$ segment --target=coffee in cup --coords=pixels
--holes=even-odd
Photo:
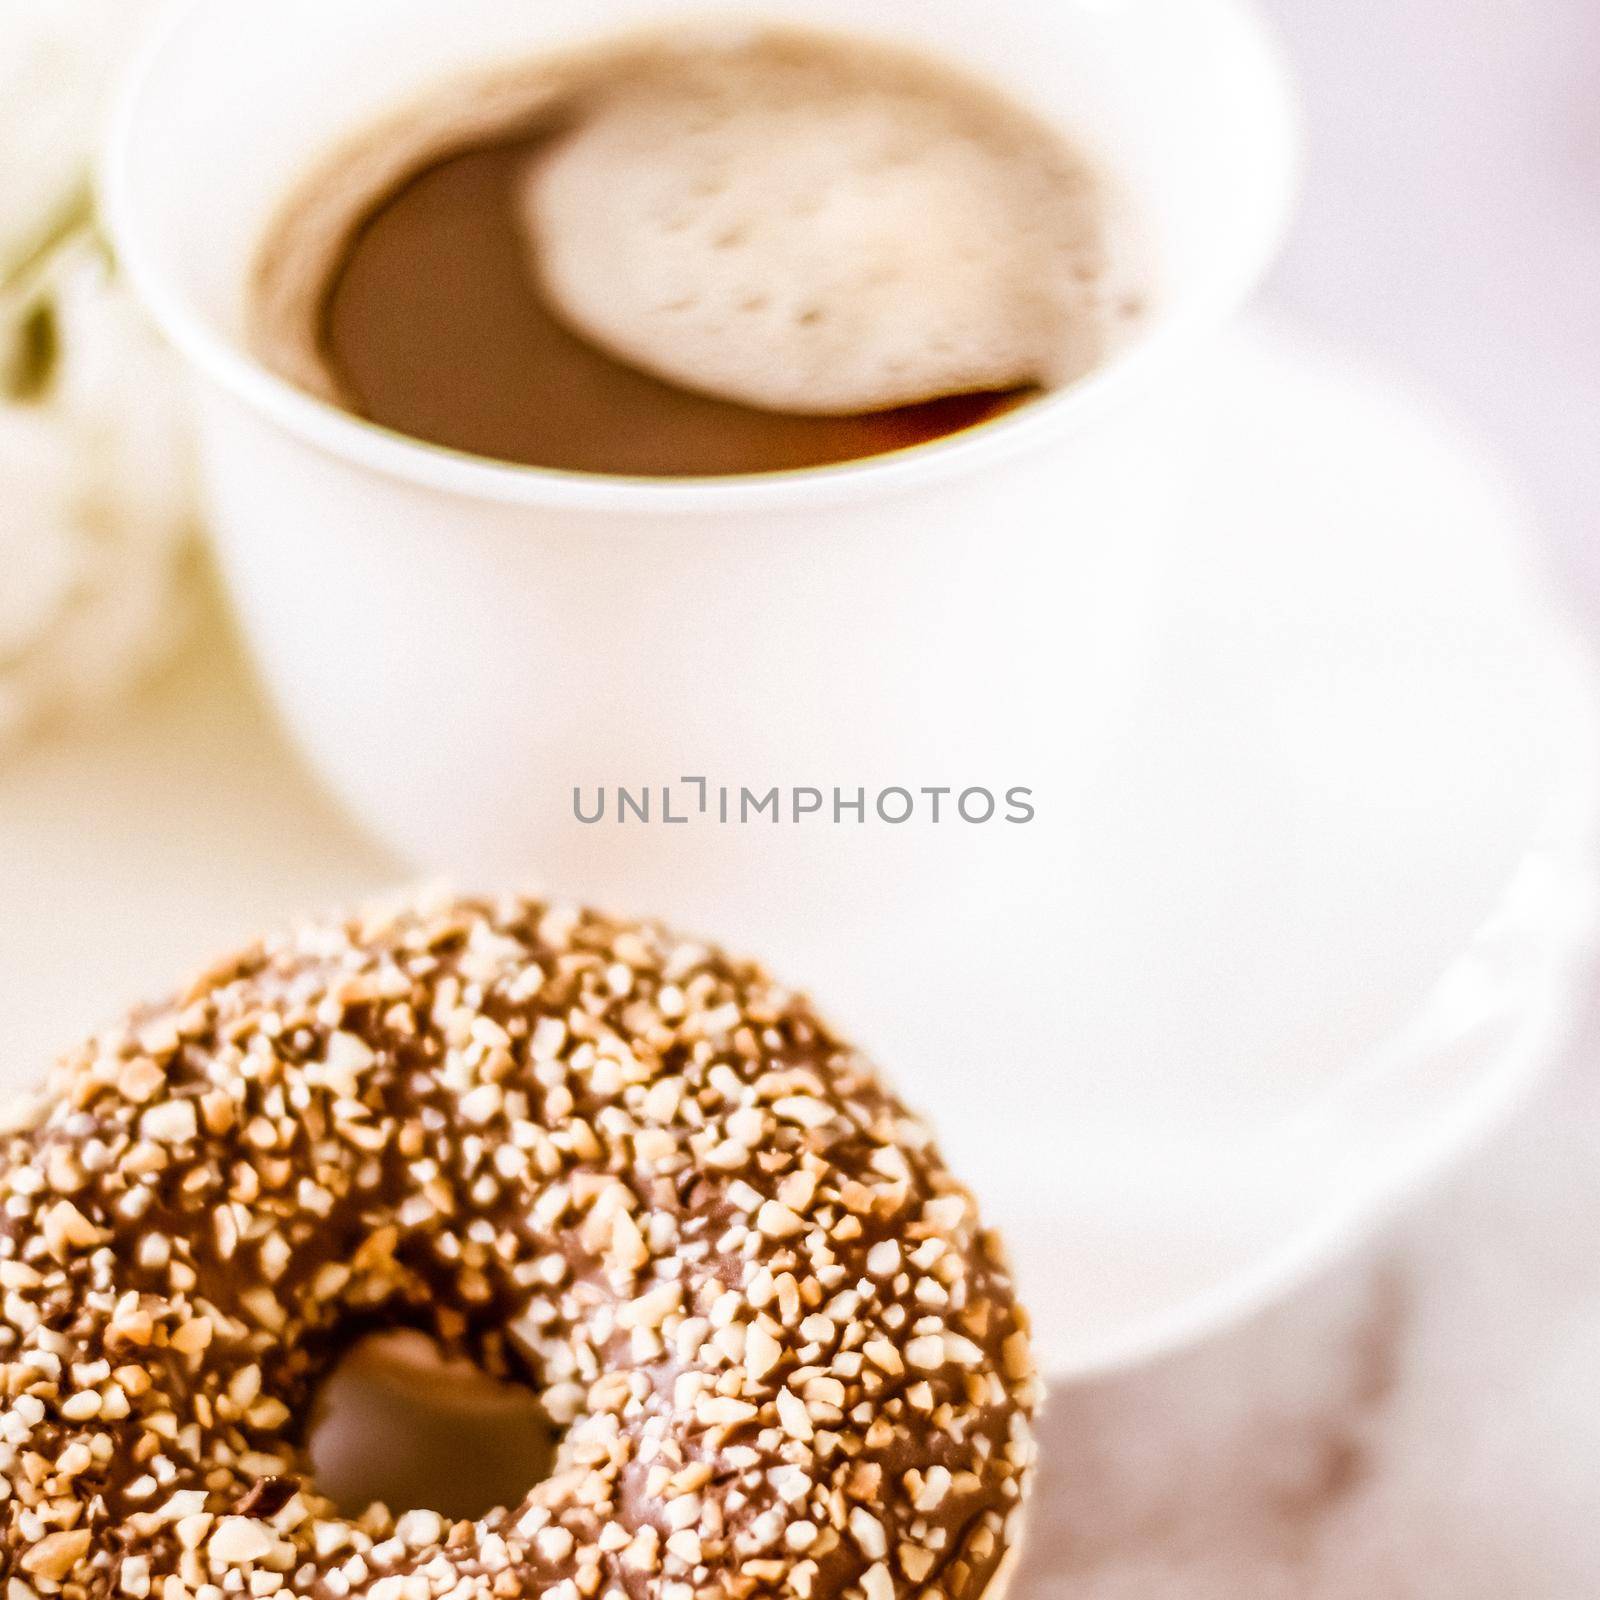
[[[761,473],[814,467],[886,454],[970,429],[1068,384],[1104,362],[1136,319],[1144,296],[1137,253],[1112,185],[1064,134],[980,79],[901,48],[806,29],[678,27],[450,82],[338,150],[305,180],[269,230],[252,297],[256,353],[282,375],[344,409],[402,434],[472,455],[573,472],[671,477]]]

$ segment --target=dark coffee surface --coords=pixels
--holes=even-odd
[[[377,423],[427,441],[486,457],[550,468],[610,474],[673,476],[737,474],[798,469],[870,457],[949,436],[1016,407],[1035,391],[955,396],[887,412],[845,417],[799,416],[754,409],[677,388],[617,361],[562,326],[543,297],[516,219],[515,184],[540,146],[521,134],[444,158],[421,170],[377,204],[352,237],[328,283],[321,325],[321,355],[348,408]]]

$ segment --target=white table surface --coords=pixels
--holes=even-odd
[[[215,608],[207,601],[192,632],[160,679],[134,700],[84,724],[56,728],[0,766],[0,899],[11,911],[0,919],[0,967],[10,1004],[0,1032],[6,1054],[0,1080],[14,1084],[38,1077],[40,1065],[131,1003],[167,992],[178,978],[215,954],[316,907],[341,903],[394,881],[397,869],[357,836],[305,778],[262,707]]]

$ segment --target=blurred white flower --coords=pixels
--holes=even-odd
[[[140,37],[154,7],[146,0],[0,0],[0,280],[29,251],[82,187],[99,140],[110,90],[117,72]]]
[[[176,630],[185,540],[193,520],[186,423],[173,364],[142,321],[108,263],[83,200],[110,86],[149,8],[136,0],[0,0],[0,747],[44,714],[106,697],[125,687],[168,647]]]

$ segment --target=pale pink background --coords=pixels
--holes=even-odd
[[[1512,459],[1546,519],[1553,544],[1582,597],[1600,602],[1600,552],[1593,534],[1600,505],[1600,5],[1593,0],[1263,0],[1291,46],[1310,118],[1310,165],[1301,221],[1272,290],[1273,299],[1431,384],[1488,432]]]
[[[1600,1592],[1600,1283],[1600,999],[1582,1021],[1549,1088],[1512,1129],[1355,1263],[1254,1326],[1159,1370],[1057,1396],[1047,1424],[1043,1503],[1023,1594],[1062,1600],[1587,1600]],[[1310,113],[1310,168],[1304,215],[1269,294],[1273,304],[1433,389],[1511,462],[1544,526],[1545,554],[1570,605],[1600,632],[1600,0],[1267,0],[1298,60]]]

